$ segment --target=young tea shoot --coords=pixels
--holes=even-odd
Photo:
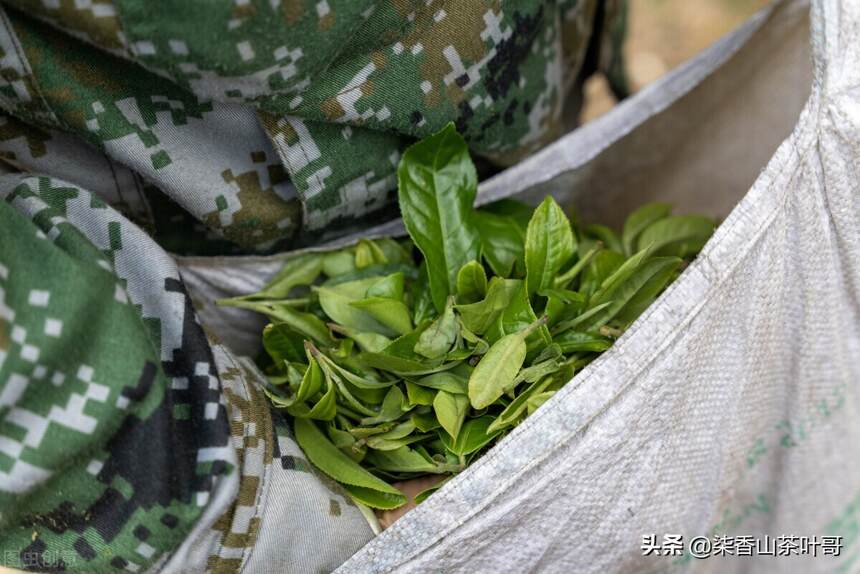
[[[283,409],[293,418],[296,439],[312,465],[341,484],[353,499],[376,509],[392,509],[404,504],[408,498],[391,483],[430,474],[451,475],[458,473],[549,399],[588,363],[605,351],[678,275],[712,235],[716,222],[705,217],[672,215],[669,204],[651,203],[629,214],[620,234],[605,226],[574,224],[551,196],[534,209],[508,199],[476,211],[477,176],[465,142],[451,125],[406,150],[398,166],[398,206],[410,238],[365,239],[348,248],[293,257],[260,292],[218,302],[263,313],[270,321],[261,334],[265,354],[259,362],[268,379],[264,391],[276,407]]]

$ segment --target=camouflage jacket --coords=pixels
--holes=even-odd
[[[624,92],[620,46],[625,24],[625,0],[0,0],[0,307],[0,566],[78,572],[332,570],[373,535],[357,507],[304,461],[281,414],[271,411],[255,386],[255,366],[221,346],[200,325],[171,253],[225,254],[281,251],[343,234],[391,215],[397,162],[404,147],[453,120],[488,173],[514,162],[557,136],[587,74],[602,70],[618,95]]]

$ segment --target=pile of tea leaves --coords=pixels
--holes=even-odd
[[[350,247],[325,253],[307,253],[290,258],[281,271],[259,292],[219,302],[265,314],[270,321],[262,335],[266,356],[260,363],[269,380],[265,390],[272,402],[293,417],[296,440],[314,466],[341,484],[355,500],[373,508],[390,509],[406,503],[406,496],[391,483],[430,474],[455,475],[553,396],[576,372],[608,348],[674,279],[711,236],[716,222],[706,217],[671,215],[669,204],[645,204],[628,217],[620,234],[605,226],[573,224],[551,196],[535,208],[506,200],[475,211],[477,177],[464,140],[450,126],[407,149],[398,167],[399,203],[409,239],[365,239]]]

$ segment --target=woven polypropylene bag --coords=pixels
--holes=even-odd
[[[729,214],[700,256],[616,344],[482,458],[354,555],[338,572],[645,572],[689,570],[719,572],[860,572],[860,262],[860,1],[820,0],[812,4],[787,0],[760,14],[699,57],[606,115],[480,187],[479,202],[513,195],[532,200],[550,192],[588,215],[616,221],[637,205],[653,199],[671,200],[680,210]],[[739,557],[643,556],[644,535],[709,536],[842,536],[839,557]],[[181,262],[188,285],[206,297],[256,286],[279,265],[278,260],[231,261],[229,274],[192,259]],[[259,337],[258,324],[242,329],[228,316],[203,309],[200,316],[241,348]],[[397,232],[396,223],[375,232]]]

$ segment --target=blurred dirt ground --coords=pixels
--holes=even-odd
[[[752,14],[769,4],[769,0],[629,0],[628,38],[625,47],[625,54],[631,89],[636,91],[691,57],[740,24]],[[604,78],[595,76],[585,84],[586,105],[583,111],[582,121],[593,119],[610,109],[615,103]]]

